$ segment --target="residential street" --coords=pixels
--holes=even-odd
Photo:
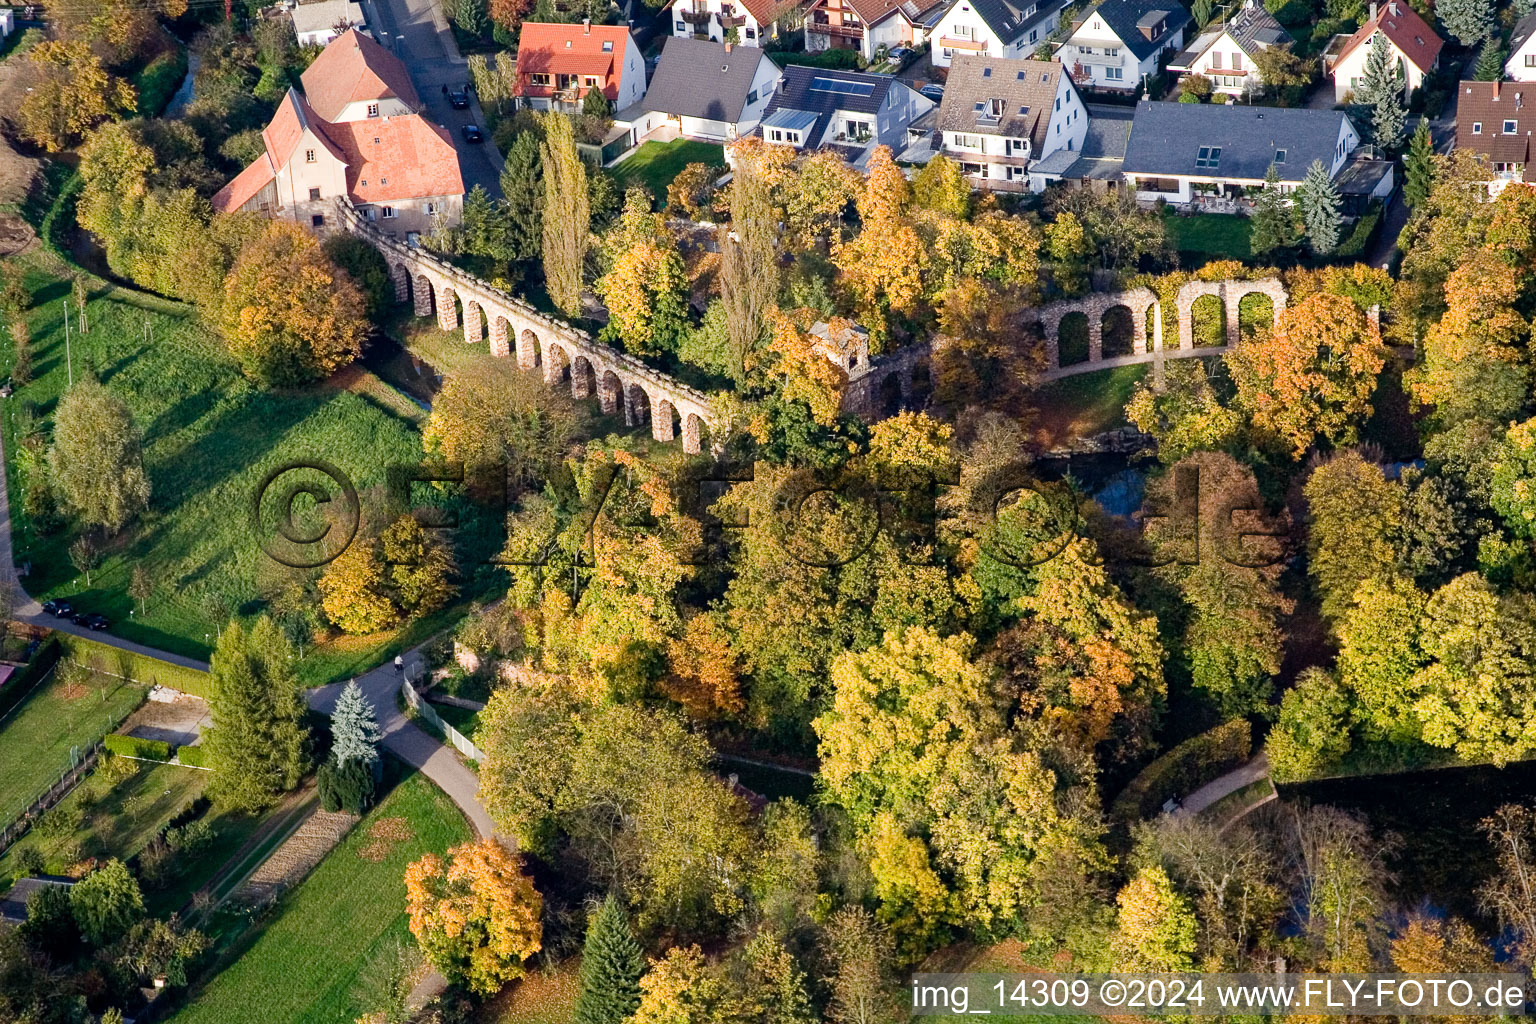
[[[484,143],[466,144],[461,131],[463,125],[474,124],[486,129],[485,117],[473,92],[468,110],[453,110],[443,89],[468,85],[470,79],[466,59],[460,54],[450,27],[435,0],[364,0],[365,15],[377,38],[403,60],[426,107],[425,116],[448,128],[458,153],[466,191],[481,184],[492,197],[500,197],[499,181],[502,158],[487,132]]]

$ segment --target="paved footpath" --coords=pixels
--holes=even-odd
[[[410,721],[398,708],[396,697],[401,679],[390,663],[363,675],[357,680],[376,710],[385,748],[438,785],[468,817],[477,834],[485,838],[496,834],[489,816],[477,798],[478,778],[448,747]],[[0,585],[10,584],[16,596],[14,619],[85,637],[101,644],[205,672],[209,664],[118,638],[106,632],[95,632],[45,614],[38,602],[27,594],[15,570],[3,444],[0,440]],[[309,691],[309,707],[330,715],[343,684],[339,683]],[[415,650],[405,657],[420,657]]]
[[[1179,816],[1194,816],[1224,797],[1268,776],[1269,770],[1266,753],[1262,751],[1243,765],[1199,788],[1184,799],[1175,814]]]

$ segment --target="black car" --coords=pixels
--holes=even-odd
[[[102,614],[96,613],[86,617],[84,624],[90,629],[94,631],[101,631],[107,629],[110,624],[109,620]]]
[[[942,102],[944,94],[944,87],[935,83],[930,83],[923,86],[919,91],[921,95],[936,102]]]
[[[87,612],[81,611],[69,616],[70,620],[77,626],[87,627],[90,616]]]
[[[464,139],[467,143],[476,144],[482,143],[484,138],[482,130],[477,125],[466,125],[461,128]]]
[[[469,105],[469,95],[466,89],[460,88],[449,91],[448,95],[450,103],[453,109],[467,109]]]
[[[42,606],[44,612],[52,616],[63,618],[70,618],[73,614],[72,604],[68,600],[57,599],[45,602]]]

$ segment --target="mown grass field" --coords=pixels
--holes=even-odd
[[[368,1010],[354,991],[361,976],[399,940],[408,940],[403,874],[407,865],[427,852],[440,852],[471,837],[469,826],[451,802],[424,777],[414,773],[403,780],[279,906],[271,920],[233,951],[240,953],[171,1019],[175,1024],[226,1024],[231,1021],[268,1021],[289,1024],[348,1024]],[[402,818],[412,837],[401,841],[381,841],[370,833],[380,820]]]
[[[1164,222],[1170,247],[1180,252],[1203,255],[1210,259],[1229,259],[1248,260],[1252,255],[1250,240],[1251,230],[1251,218],[1234,214],[1198,214],[1190,216],[1181,216],[1165,212]]]
[[[91,673],[87,684],[66,687],[56,671],[51,673],[0,722],[0,825],[15,817],[71,764],[71,751],[77,748],[83,756],[86,747],[110,730],[120,719],[144,700],[145,688],[101,673]]]
[[[1068,377],[1042,385],[1035,393],[1034,401],[1038,411],[1039,429],[1049,444],[1058,444],[1072,437],[1089,436],[1125,425],[1124,407],[1137,383],[1150,369],[1149,363],[1112,368]]]
[[[702,163],[723,167],[725,163],[723,146],[680,138],[669,142],[650,141],[645,143],[632,155],[612,168],[621,190],[638,184],[648,189],[657,201],[664,204],[667,197],[667,187],[680,171],[689,163]]]
[[[291,462],[326,460],[348,475],[360,494],[365,515],[382,499],[387,466],[421,460],[420,437],[409,423],[366,395],[325,383],[288,391],[261,392],[247,382],[191,308],[96,282],[87,308],[88,334],[70,333],[68,363],[63,318],[67,284],[46,256],[34,253],[18,266],[35,299],[26,317],[32,333],[35,380],[5,404],[4,425],[17,562],[31,564],[24,583],[34,597],[70,596],[78,606],[107,614],[116,635],[192,657],[207,658],[216,630],[232,615],[260,612],[262,595],[278,590],[291,573],[263,553],[250,509],[267,472]],[[144,457],[152,488],[149,512],[110,543],[88,583],[72,564],[67,551],[75,535],[67,529],[43,536],[19,511],[25,472],[18,472],[18,429],[29,410],[45,429],[72,371],[76,376],[94,369],[109,389],[123,399],[144,436]],[[142,612],[125,591],[135,565],[146,567],[156,588]],[[324,673],[328,666],[311,663],[301,670]],[[376,658],[383,641],[375,639],[367,654]],[[0,361],[7,370],[13,357],[7,346]],[[354,650],[340,658],[343,666],[357,661]]]

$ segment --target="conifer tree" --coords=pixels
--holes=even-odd
[[[634,1013],[640,1002],[639,982],[644,969],[643,954],[630,929],[627,917],[614,896],[609,894],[590,920],[585,941],[580,976],[581,987],[574,1013],[575,1024],[619,1024]]]
[[[583,274],[591,221],[586,169],[576,149],[572,122],[562,113],[552,112],[544,116],[545,140],[541,150],[544,182],[544,205],[542,227],[543,255],[546,284],[551,299],[565,316],[574,317],[581,313]]]
[[[1253,256],[1258,257],[1293,246],[1297,239],[1292,211],[1280,187],[1280,178],[1276,167],[1272,164],[1267,172],[1264,189],[1257,198],[1251,220],[1250,248]]]
[[[542,216],[544,197],[539,139],[534,131],[526,131],[519,134],[508,149],[500,179],[505,204],[512,229],[512,243],[515,260],[527,260],[539,255],[542,236]]]
[[[292,666],[292,649],[279,628],[264,616],[247,631],[236,621],[225,627],[213,656],[210,671],[213,683],[210,705],[213,727],[207,738],[209,765],[214,771],[209,790],[220,804],[235,809],[255,809],[267,805],[278,793],[292,789],[302,779],[308,767],[305,707]]]
[[[1378,32],[1374,37],[1366,62],[1362,84],[1356,95],[1357,101],[1368,108],[1374,144],[1392,153],[1401,145],[1407,110],[1403,104],[1405,84],[1401,67],[1394,56],[1390,42],[1384,33]]]
[[[1404,198],[1411,208],[1417,208],[1429,195],[1435,179],[1434,149],[1427,118],[1421,118],[1416,129],[1404,158],[1405,179]]]
[[[1341,219],[1339,193],[1322,161],[1313,161],[1296,193],[1308,242],[1314,253],[1325,254],[1334,250],[1339,242]]]
[[[370,764],[378,759],[377,745],[382,738],[376,719],[374,708],[364,695],[356,681],[352,680],[345,686],[338,699],[332,718],[332,756],[339,765],[354,759]]]
[[[1464,45],[1470,46],[1488,37],[1494,21],[1493,0],[1440,0],[1435,6],[1435,12],[1448,32]]]
[[[1498,36],[1492,36],[1482,44],[1474,67],[1473,78],[1478,81],[1497,81],[1502,79],[1504,74],[1505,53],[1502,41]]]

